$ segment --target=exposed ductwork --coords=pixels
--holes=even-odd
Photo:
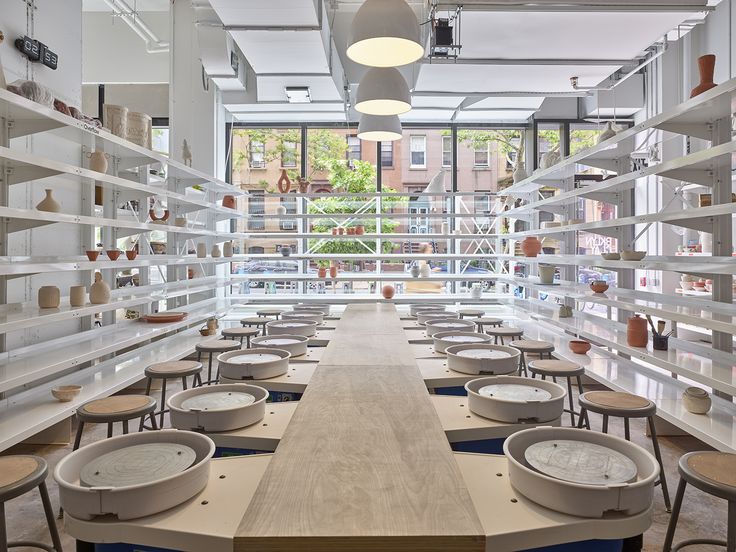
[[[146,43],[146,51],[152,54],[169,52],[170,46],[169,42],[161,41],[153,31],[143,21],[134,9],[130,7],[126,0],[104,0],[105,4],[133,30]]]

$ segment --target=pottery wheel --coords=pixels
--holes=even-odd
[[[123,487],[153,482],[182,472],[192,466],[196,460],[196,454],[193,449],[185,445],[170,443],[150,443],[143,445],[138,445],[127,447],[107,453],[93,460],[81,468],[80,481],[82,485],[90,487]]]
[[[227,362],[234,364],[251,364],[262,363],[281,360],[281,356],[275,354],[261,353],[246,353],[228,358]]]
[[[439,338],[442,341],[458,342],[462,343],[479,342],[485,342],[484,338],[471,336],[453,335],[455,336],[447,336]]]
[[[529,385],[511,384],[492,384],[480,388],[478,392],[481,396],[491,397],[502,400],[523,402],[547,400],[551,398],[551,393],[541,388]]]
[[[279,327],[301,327],[309,325],[305,323],[296,321],[294,322],[282,322],[277,325]]]
[[[458,352],[456,356],[475,359],[494,359],[509,358],[511,355],[507,352],[498,350],[480,349],[465,349]]]
[[[604,446],[581,441],[565,440],[551,440],[533,444],[526,449],[525,458],[531,467],[540,472],[551,477],[569,482],[594,485],[612,485],[626,483],[634,481],[637,475],[637,467],[633,460],[619,452]]]
[[[215,411],[220,410],[228,410],[252,404],[256,401],[254,396],[248,393],[238,392],[213,392],[196,395],[182,402],[180,407],[185,410]]]
[[[446,323],[441,323],[431,324],[436,327],[453,328],[463,328],[470,327],[466,324],[449,322],[444,322]]]
[[[300,341],[294,339],[284,338],[274,338],[270,339],[259,341],[259,345],[288,345],[293,344],[300,343]]]

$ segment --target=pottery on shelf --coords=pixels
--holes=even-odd
[[[446,235],[450,234],[449,233],[449,230],[450,228],[448,223],[446,222],[442,222],[441,227],[441,234]]]
[[[163,216],[158,216],[155,209],[151,208],[153,209],[149,209],[149,216],[153,223],[165,224],[168,220],[170,216],[170,212],[169,209],[163,209]]]
[[[107,155],[102,151],[94,151],[89,156],[89,169],[98,172],[102,173],[106,173],[108,168],[108,164]]]
[[[186,166],[192,167],[192,152],[190,148],[186,139],[184,139],[182,146],[182,160]]]
[[[615,136],[618,131],[613,122],[607,121],[605,125],[604,129],[598,137],[597,142],[599,144]]]
[[[621,259],[625,261],[639,261],[643,259],[646,255],[646,251],[624,250],[620,252]]]
[[[344,235],[345,231],[346,230],[342,227],[338,227],[337,230],[337,234],[340,235]]]
[[[538,268],[540,281],[541,284],[553,284],[556,268],[554,265],[548,265],[540,264]]]
[[[45,198],[35,206],[37,210],[42,211],[56,213],[60,212],[61,208],[60,203],[55,200],[53,196],[53,189],[45,189]]]
[[[278,179],[277,184],[280,193],[288,193],[291,188],[291,182],[288,176],[287,169],[282,169],[280,178]]]
[[[222,256],[221,250],[218,244],[214,244],[212,247],[210,254],[212,258],[218,258]]]
[[[118,249],[109,249],[111,250],[106,250],[106,254],[111,261],[115,261],[119,258],[122,253],[122,251]]]
[[[325,278],[327,274],[327,270],[326,267],[319,267],[318,270],[318,277],[321,278]]]
[[[688,387],[683,393],[682,398],[684,408],[689,412],[696,414],[706,414],[711,409],[712,403],[711,397],[709,395],[705,390],[697,387]]]
[[[338,273],[338,267],[335,265],[331,265],[329,269],[330,278],[336,278]]]
[[[605,260],[620,260],[622,255],[618,252],[609,252],[607,253],[601,253],[602,258]]]
[[[309,185],[310,185],[310,181],[304,179],[300,176],[298,176],[297,179],[297,184],[299,193],[304,194],[308,193]]]
[[[640,315],[636,314],[627,320],[627,344],[632,347],[646,347],[648,343],[648,331],[647,320],[643,318]]]
[[[135,259],[137,256],[137,251],[134,249],[129,249],[131,250],[126,250],[125,252],[127,259],[131,261]]]
[[[714,82],[714,72],[716,60],[716,56],[712,54],[702,55],[698,60],[698,65],[700,77],[700,82],[696,87],[692,89],[690,97],[692,98],[717,86]]]
[[[231,241],[230,241],[223,243],[223,256],[228,258],[233,256],[234,251],[233,250],[233,245]]]
[[[334,236],[338,235],[338,231],[337,227],[333,227],[331,230],[331,234]]]
[[[61,402],[69,402],[81,392],[82,386],[78,385],[60,385],[62,386],[57,386],[51,389],[52,396]]]
[[[559,310],[559,318],[572,318],[573,316],[573,308],[567,305],[560,305]]]
[[[103,280],[100,272],[96,272],[94,278],[96,279],[90,288],[90,302],[93,304],[105,304],[110,302],[111,292],[109,285]]]
[[[529,236],[524,239],[521,244],[521,248],[523,253],[526,257],[535,257],[541,252],[542,248],[542,243],[538,238],[533,236]]]
[[[70,305],[73,307],[81,307],[85,305],[87,296],[86,287],[84,286],[72,286],[70,289]]]
[[[395,288],[391,285],[384,285],[382,288],[382,294],[384,298],[388,300],[392,299],[395,293]]]
[[[589,284],[591,289],[594,293],[603,293],[608,290],[609,286],[605,280],[595,280]]]
[[[420,267],[420,277],[423,278],[429,278],[431,275],[431,269],[428,263],[423,263]]]
[[[147,148],[151,148],[152,134],[152,120],[151,116],[145,113],[129,111],[127,117],[126,139],[135,144]]]
[[[279,250],[282,256],[287,257],[291,255],[292,250],[290,246],[280,246]]]
[[[470,292],[471,298],[476,299],[481,299],[482,297],[482,289],[481,284],[476,282],[472,284]]]
[[[591,349],[591,345],[589,342],[582,340],[571,340],[568,345],[571,352],[575,354],[586,354]]]
[[[365,231],[365,229],[363,225],[357,225],[355,228],[355,234],[358,235],[364,235]]]
[[[38,304],[40,308],[58,308],[60,303],[60,291],[58,287],[54,286],[44,286],[39,288],[38,293]]]
[[[89,261],[96,261],[99,256],[100,252],[101,251],[95,250],[88,250],[86,251],[85,252],[87,257]]]
[[[196,249],[196,254],[198,258],[206,258],[207,256],[207,251],[206,244],[202,242],[201,242],[197,244]]]
[[[104,126],[113,134],[124,139],[127,139],[128,113],[128,108],[123,106],[108,104],[104,104],[103,108]]]
[[[234,196],[232,195],[225,195],[222,200],[222,207],[233,209],[237,208],[236,207],[236,201]]]
[[[540,162],[540,169],[546,169],[551,167],[556,164],[560,162],[560,155],[558,151],[553,150],[545,153],[541,155]]]
[[[276,214],[282,216],[287,214],[287,208],[283,205],[278,205],[276,208]]]
[[[182,216],[174,218],[174,222],[175,226],[180,227],[186,227],[187,223],[187,218],[183,216]]]
[[[346,230],[347,235],[355,235],[355,228],[353,227],[347,227]]]
[[[413,264],[410,269],[410,273],[413,278],[418,278],[420,275],[420,269],[419,265],[415,264]]]

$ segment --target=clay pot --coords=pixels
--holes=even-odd
[[[139,112],[132,112],[128,111],[127,118],[126,139],[131,142],[142,147],[150,148],[152,137],[152,118],[147,114]]]
[[[420,265],[420,271],[419,276],[422,278],[427,278],[431,277],[431,268],[429,264],[425,262],[424,263]]]
[[[569,349],[575,354],[586,354],[591,349],[591,345],[589,342],[582,340],[571,340],[569,343]]]
[[[363,225],[357,225],[355,228],[355,234],[358,235],[364,235],[365,231],[365,229]]]
[[[102,280],[102,276],[100,272],[95,272],[95,281],[90,288],[90,302],[93,304],[105,304],[110,302],[111,292],[109,285]]]
[[[540,264],[538,268],[540,280],[540,284],[553,284],[556,267],[552,265],[544,265]]]
[[[87,257],[89,261],[96,261],[99,256],[100,252],[96,250],[89,250],[85,252]]]
[[[277,215],[282,216],[287,214],[287,209],[284,205],[281,205],[277,206],[275,211]]]
[[[346,231],[347,235],[355,235],[355,230],[353,227],[349,227],[345,229],[347,230]]]
[[[714,77],[714,71],[716,60],[716,56],[712,54],[708,54],[700,57],[698,60],[698,64],[700,76],[700,82],[696,87],[692,89],[690,97],[692,98],[717,86],[713,81]]]
[[[60,303],[60,291],[58,287],[54,286],[44,286],[38,289],[38,303],[40,308],[58,308]]]
[[[609,286],[604,280],[596,280],[592,282],[591,281],[590,286],[591,290],[595,293],[603,293],[608,290]]]
[[[329,272],[330,276],[330,278],[336,278],[338,273],[338,267],[336,266],[330,266]]]
[[[420,275],[420,269],[419,265],[415,264],[413,264],[410,269],[410,273],[413,278],[418,278]]]
[[[212,248],[210,253],[212,258],[217,258],[221,257],[222,254],[219,245],[215,244]]]
[[[132,250],[127,250],[125,253],[128,260],[132,261],[133,260],[137,257],[137,251],[134,249],[130,249]]]
[[[176,217],[174,221],[175,226],[180,227],[186,227],[188,221],[186,217],[182,216],[180,217]]]
[[[90,154],[89,163],[89,168],[90,170],[102,173],[106,173],[108,168],[108,162],[107,157],[105,153],[101,151],[96,151]]]
[[[345,229],[342,227],[338,227],[337,229],[338,235],[344,235]]]
[[[237,208],[236,207],[236,201],[234,196],[230,195],[225,195],[222,200],[222,207],[233,209]]]
[[[688,387],[682,395],[683,405],[686,410],[694,414],[706,414],[711,409],[712,401],[708,393],[703,389],[695,387]]]
[[[109,129],[113,134],[124,139],[127,139],[127,124],[128,110],[126,107],[112,104],[103,104],[103,113],[105,128]]]
[[[277,182],[278,189],[282,193],[288,193],[291,188],[291,182],[288,176],[286,169],[282,169],[280,178]]]
[[[40,202],[36,205],[36,209],[40,211],[50,212],[54,213],[58,213],[61,209],[61,205],[54,199],[52,193],[52,189],[45,189],[45,198]]]
[[[80,307],[84,306],[86,302],[86,298],[87,294],[85,286],[72,286],[70,289],[70,305],[73,307]]]
[[[535,237],[531,236],[524,239],[521,244],[521,248],[523,253],[526,257],[535,257],[541,252],[542,248],[542,244],[540,240]]]
[[[331,230],[331,234],[334,236],[338,235],[338,229],[335,227],[334,226]]]
[[[119,258],[122,253],[122,251],[117,249],[110,249],[112,250],[107,250],[106,253],[108,257],[111,261],[115,261]]]
[[[635,315],[627,320],[627,344],[632,347],[646,347],[648,343],[648,328],[646,319],[643,318],[638,315]]]
[[[152,222],[157,223],[165,223],[169,219],[170,215],[170,211],[166,208],[162,217],[157,216],[154,209],[149,209],[149,216]]]
[[[290,246],[281,246],[279,250],[282,256],[287,257],[291,255],[292,250]]]
[[[234,251],[233,250],[233,246],[232,242],[229,242],[229,241],[224,243],[223,248],[223,256],[228,258],[233,256]]]
[[[318,277],[321,278],[325,278],[327,274],[327,270],[326,267],[319,267],[318,270]]]
[[[384,298],[388,300],[392,299],[395,293],[395,290],[393,286],[389,285],[385,285],[382,289],[382,294]]]
[[[199,258],[206,258],[207,256],[207,251],[206,244],[204,243],[198,243],[196,247],[196,256]]]

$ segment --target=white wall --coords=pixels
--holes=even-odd
[[[155,118],[164,118],[169,116],[169,84],[106,84],[104,93],[105,103],[127,106],[130,111],[144,112]],[[98,116],[99,84],[84,84],[82,88],[82,103],[84,111]]]

